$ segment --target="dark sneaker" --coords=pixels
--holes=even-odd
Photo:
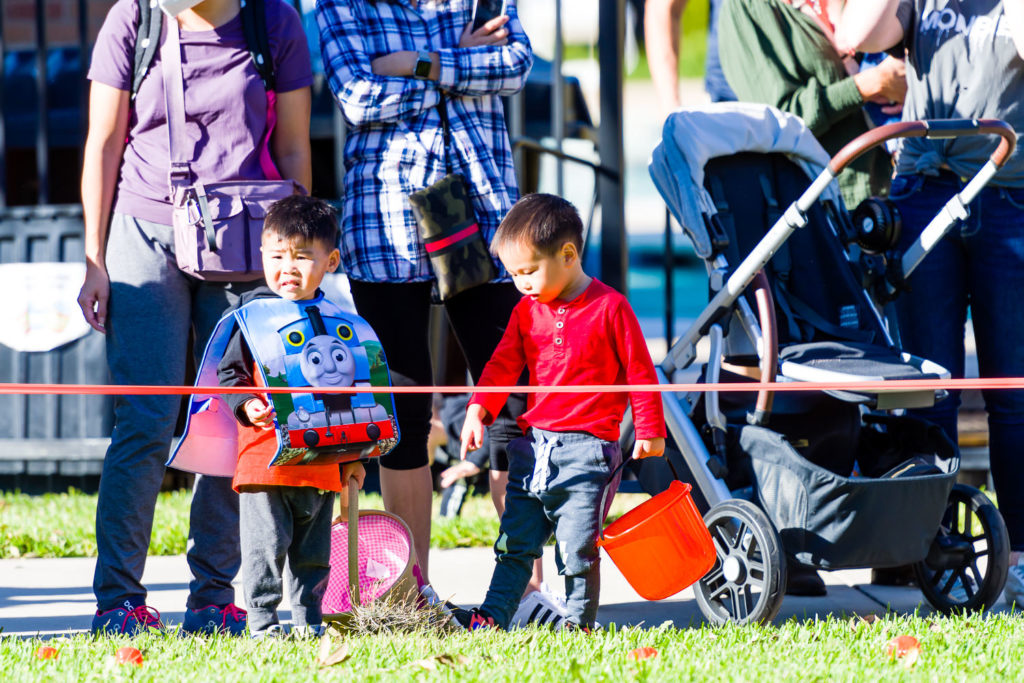
[[[244,635],[247,625],[247,612],[233,604],[221,606],[211,605],[195,610],[186,610],[182,629],[183,633],[211,635],[217,633],[223,633],[235,636]]]
[[[93,619],[91,628],[92,634],[125,635],[136,635],[149,629],[164,630],[158,610],[145,605],[134,606],[130,601],[126,600],[121,607],[103,611],[97,611]]]
[[[592,635],[593,631],[601,628],[600,624],[596,622],[593,628],[580,625],[578,623],[566,620],[562,628],[565,632],[579,632],[588,635]]]
[[[497,629],[499,628],[494,619],[475,608],[470,610],[459,608],[453,610],[454,620],[465,629],[471,631],[479,629]]]

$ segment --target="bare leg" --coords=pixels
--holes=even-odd
[[[429,556],[433,488],[429,464],[410,470],[396,470],[380,467],[381,486],[385,510],[400,517],[409,525],[412,535],[419,567],[423,580],[429,584],[428,560]]]
[[[505,507],[504,501],[506,488],[508,481],[508,471],[501,471],[489,470],[489,487],[493,503],[500,519],[503,514]],[[535,591],[539,591],[543,580],[543,567],[542,558],[535,559],[531,577],[523,596]]]

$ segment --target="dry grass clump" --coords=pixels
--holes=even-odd
[[[405,634],[409,633],[432,634],[442,634],[461,629],[450,614],[446,612],[442,604],[432,605],[420,605],[415,595],[390,592],[364,605],[358,605],[342,619],[330,622],[329,631],[336,635]]]

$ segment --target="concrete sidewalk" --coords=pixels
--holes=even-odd
[[[31,636],[83,631],[89,628],[95,606],[91,588],[94,560],[89,558],[25,559],[0,561],[0,625],[3,635]],[[896,613],[931,612],[930,607],[917,589],[870,586],[870,570],[823,572],[829,595],[821,598],[786,597],[776,623],[792,618],[812,619],[835,615]],[[690,588],[670,599],[650,603],[637,595],[611,561],[605,555],[602,564],[602,604],[598,619],[605,624],[657,626],[668,621],[681,628],[704,624]],[[479,604],[483,600],[493,565],[493,554],[489,548],[434,550],[431,556],[431,572],[433,584],[441,596],[467,606]],[[189,576],[184,556],[150,557],[143,579],[150,591],[148,604],[160,611],[165,623],[178,623],[182,620]],[[548,548],[545,557],[545,572],[556,591],[561,591],[561,582],[555,571],[552,551]],[[280,613],[283,620],[290,619],[287,602]]]

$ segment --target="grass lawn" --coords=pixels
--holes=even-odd
[[[97,496],[77,492],[35,496],[0,492],[0,559],[24,557],[59,557],[96,556],[94,521]],[[435,501],[431,546],[435,548],[490,546],[498,536],[498,520],[489,497],[472,496],[467,499],[461,516],[454,518],[441,518],[438,514],[438,497]],[[154,555],[184,554],[187,536],[190,491],[175,491],[160,494],[156,508],[150,551]],[[641,494],[619,494],[613,503],[612,516],[617,516],[648,498]],[[360,507],[366,509],[384,509],[379,494],[361,494]]]
[[[329,650],[347,649],[339,663],[323,668],[318,663],[319,642],[308,640],[253,641],[224,638],[178,638],[172,634],[95,640],[85,635],[48,641],[0,639],[0,679],[12,681],[75,680],[197,681],[218,680],[244,681],[397,680],[521,681],[832,680],[1019,680],[1024,674],[1020,643],[1024,641],[1024,623],[1017,615],[946,618],[891,617],[870,622],[859,620],[791,621],[777,627],[757,627],[617,629],[613,626],[591,635],[529,629],[511,632],[383,634],[331,639]],[[920,650],[898,658],[886,654],[888,641],[904,634],[917,638]],[[129,643],[143,651],[142,667],[114,664],[113,652]],[[38,660],[34,654],[41,645],[53,646],[59,653],[57,660]],[[657,655],[636,662],[629,654],[640,647],[655,648]]]

